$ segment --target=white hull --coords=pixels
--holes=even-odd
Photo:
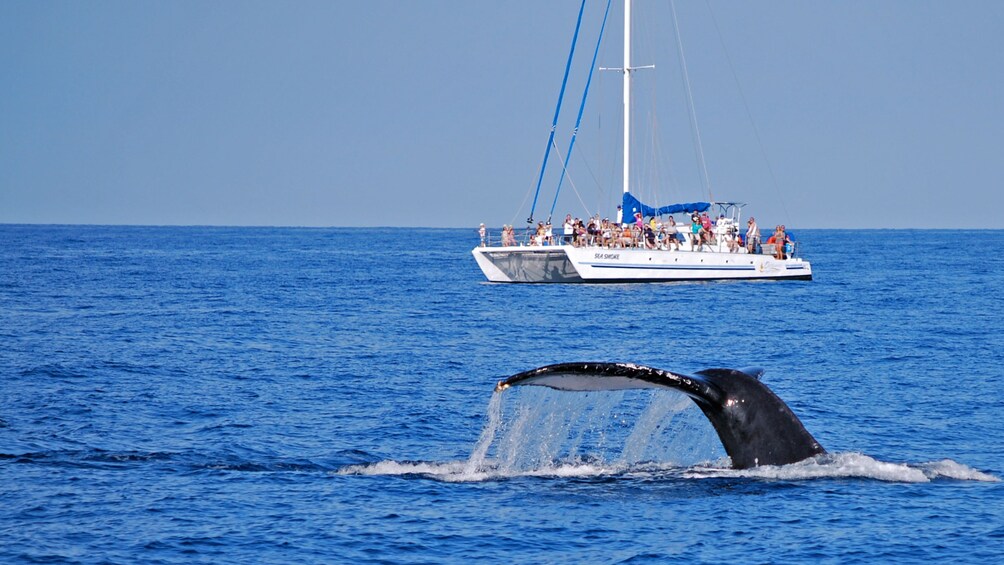
[[[775,280],[779,279],[812,280],[811,264],[799,258],[779,260],[769,255],[712,251],[674,251],[627,248],[579,247],[562,245],[556,246],[502,247],[477,247],[471,251],[489,282],[528,283],[581,283],[654,282],[720,280]]]

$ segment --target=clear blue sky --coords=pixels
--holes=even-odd
[[[578,0],[530,1],[149,2],[145,1],[50,2],[0,1],[0,223],[37,223],[455,227],[524,221],[529,209],[521,204],[536,180],[579,4]],[[676,8],[714,197],[746,201],[761,223],[813,228],[1004,227],[1004,1],[781,1],[759,2],[678,0]],[[656,63],[657,70],[638,72],[637,191],[664,200],[706,199],[698,173],[667,2],[636,1],[637,64]],[[619,190],[619,75],[598,72],[570,172],[555,214],[609,213]],[[590,0],[556,143],[564,153],[604,2]],[[616,0],[598,65],[620,66],[621,6]],[[536,216],[547,216],[557,179],[548,175]]]

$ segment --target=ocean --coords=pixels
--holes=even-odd
[[[616,285],[498,285],[485,283],[469,252],[478,240],[474,229],[342,229],[0,225],[0,563],[452,563],[478,561],[531,563],[758,562],[999,562],[1004,560],[1004,265],[1004,231],[864,230],[794,230],[803,256],[812,263],[815,281]],[[763,367],[765,383],[785,401],[830,454],[793,465],[733,471],[709,423],[688,399],[672,391],[562,392],[527,386],[493,395],[497,380],[534,367],[568,361],[632,362],[690,374],[708,367]]]

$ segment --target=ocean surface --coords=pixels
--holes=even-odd
[[[486,284],[472,258],[475,230],[40,226],[1,225],[0,230],[0,563],[456,563],[473,561],[538,563],[755,562],[1004,562],[1004,364],[1004,231],[796,231],[803,256],[813,263],[813,282],[535,286]],[[792,465],[733,471],[710,425],[688,399],[670,391],[569,393],[524,386],[493,396],[495,381],[519,371],[564,361],[627,361],[687,373],[711,367],[763,367],[764,381],[790,406],[830,455]]]

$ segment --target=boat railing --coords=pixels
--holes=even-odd
[[[493,234],[490,230],[486,232],[486,235],[481,244],[481,246],[493,247],[498,246],[502,246],[503,237],[502,233]]]
[[[562,245],[572,245],[572,236],[561,233],[553,234],[551,243],[545,240],[538,244],[535,240],[536,235],[532,229],[516,236],[515,234],[508,247],[554,247]],[[504,233],[488,230],[482,246],[491,247],[506,247]],[[701,245],[699,250],[725,253],[729,252],[725,244],[720,241]],[[754,252],[755,254],[776,256],[776,243],[761,243]],[[799,242],[791,242],[785,253],[786,258],[797,257],[799,253]],[[641,239],[636,239],[631,247],[646,248]],[[599,244],[593,243],[584,246],[589,247],[605,247]],[[745,245],[739,252],[747,253]],[[689,233],[681,231],[686,239]],[[654,249],[665,249],[665,247],[658,247]],[[681,247],[685,244],[681,241]]]
[[[777,254],[777,243],[764,243],[759,246],[759,254],[765,255],[776,256]],[[789,258],[797,257],[800,254],[798,250],[799,246],[797,242],[792,242],[786,245],[785,253],[784,255]]]

